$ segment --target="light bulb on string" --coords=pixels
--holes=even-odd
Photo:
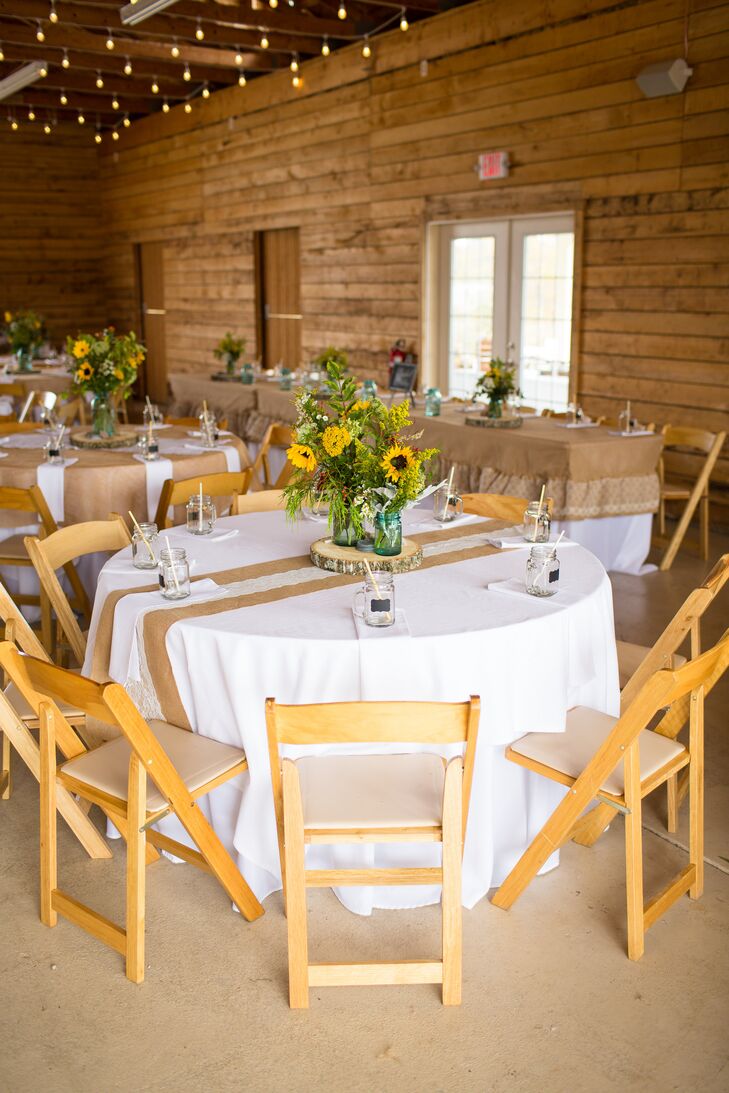
[[[184,109],[185,113],[190,114],[192,111],[192,104],[189,102],[185,102],[184,107]]]
[[[400,23],[399,25],[402,32],[406,32],[409,28],[409,24],[406,15],[406,9],[402,7],[401,12]]]
[[[186,64],[183,73],[183,79],[188,83],[191,79],[191,72],[188,64]]]
[[[170,109],[170,107],[167,99],[165,98],[162,105],[162,110],[164,113],[168,113]]]
[[[111,29],[107,27],[107,38],[105,44],[108,51],[113,51],[115,47],[115,43],[112,36]]]
[[[31,106],[28,111],[28,120],[32,122],[35,121],[36,116],[32,106]]]
[[[203,98],[208,99],[210,96],[210,92],[209,88],[206,83],[203,87],[203,88],[201,93]]]
[[[85,124],[85,117],[82,112],[79,112],[77,118],[78,123],[81,125]]]
[[[157,81],[157,77],[155,76],[151,85],[151,90],[152,94],[159,94],[159,86]]]
[[[321,54],[325,57],[329,57],[331,50],[328,42],[328,38],[329,37],[325,36],[322,43],[321,50]]]
[[[119,110],[120,106],[119,100],[115,97],[114,96],[111,103],[112,109],[116,111]]]
[[[43,78],[47,77],[48,73],[48,69],[45,64],[40,68],[39,73],[39,77]]]
[[[264,31],[260,40],[260,45],[262,49],[269,49],[269,41],[267,36]]]
[[[370,58],[372,54],[372,50],[370,46],[369,41],[367,35],[365,37],[361,52],[363,57],[366,59]]]
[[[177,39],[173,37],[173,44],[171,48],[171,54],[173,58],[177,59],[180,55],[180,50],[177,44]]]
[[[133,68],[131,60],[129,56],[127,56],[124,64],[123,71],[126,76],[132,76]]]
[[[205,34],[199,17],[197,21],[197,26],[195,32],[195,36],[198,41],[204,40]]]
[[[64,69],[68,69],[70,66],[70,61],[68,57],[67,50],[64,49],[61,64]]]
[[[55,0],[51,0],[49,16],[50,23],[56,24],[58,21],[58,14],[55,8]]]
[[[11,128],[13,131],[17,131],[19,127],[19,123],[13,118],[11,121]]]
[[[269,0],[269,4],[270,8],[275,9],[277,8],[278,4],[278,0]]]
[[[2,44],[0,42],[0,62],[4,61],[5,57],[4,52],[2,48]]]
[[[298,71],[299,67],[299,62],[298,64],[297,56],[294,54],[290,63],[290,70],[294,73]]]
[[[340,3],[337,11],[337,15],[340,20],[345,20],[347,17],[347,11],[344,3],[340,1]]]
[[[101,134],[98,130],[95,134],[94,139],[96,144],[100,144],[102,142],[102,138]]]
[[[297,89],[301,86],[301,77],[297,74],[295,74],[292,79],[292,86]]]
[[[245,87],[247,82],[245,74],[241,71],[238,76],[238,83],[239,87]]]
[[[123,126],[128,129],[131,125],[131,121],[128,113],[124,115],[123,122]]]
[[[95,83],[97,89],[103,89],[104,81],[100,71],[97,69],[97,75]]]
[[[47,122],[43,125],[43,130],[46,135],[50,134],[52,130],[51,125]]]
[[[115,142],[119,140],[119,133],[115,128],[112,132],[112,138]]]
[[[66,106],[68,103],[68,99],[65,93],[65,89],[61,89],[59,100],[61,105]]]
[[[240,67],[243,63],[243,57],[238,47],[236,47],[236,52],[234,60],[237,67]]]
[[[42,27],[42,25],[39,20],[37,24],[36,38],[39,43],[43,43],[45,40],[45,34]]]

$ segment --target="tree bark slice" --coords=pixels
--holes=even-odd
[[[322,538],[312,544],[310,550],[310,558],[317,567],[330,572],[348,575],[366,575],[365,558],[369,563],[370,567],[375,570],[396,573],[403,573],[419,568],[422,562],[423,555],[421,547],[410,539],[402,538],[402,551],[399,555],[388,557],[370,553],[364,553],[353,547],[345,547],[334,544],[330,538]]]

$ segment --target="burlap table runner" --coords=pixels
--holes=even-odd
[[[257,590],[172,608],[149,611],[143,616],[140,655],[144,665],[143,671],[155,693],[160,715],[169,722],[190,729],[189,723],[178,692],[166,647],[166,637],[169,629],[179,621],[211,616],[240,609],[269,603],[322,590],[361,583],[361,576],[339,575],[318,571],[322,576],[294,583],[283,583]],[[499,549],[484,542],[457,548],[457,540],[479,537],[487,530],[492,533],[506,526],[503,521],[485,520],[446,530],[421,533],[410,537],[425,548],[435,544],[446,548],[425,555],[421,568],[426,569],[498,553]],[[205,575],[196,579],[212,579],[218,583],[229,585],[315,569],[307,554]],[[144,587],[120,590],[109,595],[103,605],[94,647],[90,675],[100,681],[108,677],[114,614],[118,602],[123,596],[156,589],[157,584]],[[146,657],[146,651],[152,649],[155,657]],[[447,545],[455,541],[456,545],[451,549]]]
[[[64,493],[64,524],[68,524],[106,518],[111,511],[126,514],[129,510],[147,515],[146,473],[144,464],[133,457],[137,448],[104,451],[96,450],[69,449],[66,454],[78,461],[65,470]],[[0,450],[9,454],[0,460],[0,486],[29,487],[36,484],[36,468],[44,457],[42,448],[29,449],[3,446]],[[196,451],[190,449],[189,454],[161,452],[162,456],[170,459],[173,465],[173,476],[177,479],[201,476],[227,470],[227,462],[222,450]],[[185,428],[170,427],[159,431],[159,438],[179,441],[181,448],[184,443],[196,443]],[[246,468],[251,462],[247,447],[237,436],[228,440],[239,452],[241,468]]]

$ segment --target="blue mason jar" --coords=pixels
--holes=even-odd
[[[377,386],[374,380],[370,379],[365,379],[363,382],[362,389],[360,393],[362,401],[371,401],[377,397]]]
[[[287,368],[282,368],[281,371],[279,385],[281,390],[285,391],[289,391],[292,389],[293,381],[293,373]]]
[[[425,397],[425,415],[429,417],[435,417],[440,416],[442,399],[441,393],[439,389],[435,387],[431,387],[426,390]]]
[[[241,367],[240,374],[240,380],[243,385],[252,385],[254,381],[254,372],[252,364],[246,363]]]
[[[378,512],[375,517],[375,528],[374,553],[381,556],[396,556],[402,552],[402,526],[401,513],[388,513]]]

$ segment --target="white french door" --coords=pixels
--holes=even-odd
[[[517,363],[524,402],[537,408],[564,409],[569,401],[569,390],[574,252],[574,216],[570,213],[455,224],[434,225],[431,234],[431,301],[436,319],[430,326],[430,376],[453,396],[468,397],[493,356]]]

